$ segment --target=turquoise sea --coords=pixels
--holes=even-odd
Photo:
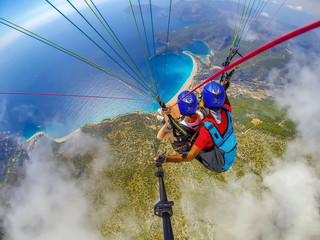
[[[90,95],[131,98],[154,100],[151,96],[141,96],[127,87],[111,76],[29,37],[22,35],[19,39],[0,51],[1,57],[0,80],[0,92],[17,92]],[[138,110],[143,112],[156,111],[158,104],[150,102],[110,99],[76,98],[72,97],[34,96],[9,95],[0,95],[0,132],[9,131],[13,133],[21,133],[21,137],[28,138],[40,131],[46,132],[51,138],[57,138],[65,136],[87,123],[96,123],[104,119],[113,117],[117,115]],[[69,49],[122,76],[127,74],[79,32],[70,25],[66,24],[65,19],[60,18],[54,22],[34,30],[39,34]],[[152,62],[157,64],[157,79],[156,84],[159,96],[165,101],[171,99],[183,85],[192,71],[193,65],[191,58],[183,53],[175,54],[170,54],[153,57]],[[106,14],[113,29],[124,44],[128,52],[146,76],[148,72],[139,42],[136,29],[128,14],[124,14],[125,10],[121,10],[122,15],[110,8],[102,9]],[[210,51],[202,41],[194,41],[193,45],[186,49],[194,54],[205,55]],[[155,27],[156,31],[165,30],[167,22],[161,13],[164,9],[160,9],[154,14],[161,18]],[[190,23],[181,21],[173,18],[170,29],[173,30],[186,27]],[[102,47],[104,43],[98,38],[94,38]],[[6,30],[4,26],[0,26],[0,32]],[[147,32],[151,31],[150,26],[146,25]],[[84,30],[91,31],[84,24]],[[144,18],[148,18],[147,12]],[[149,44],[153,44],[149,38]],[[157,47],[162,44],[157,43]],[[164,68],[166,74],[164,78]]]

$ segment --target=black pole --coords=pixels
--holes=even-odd
[[[162,218],[163,222],[163,224],[164,240],[172,240],[174,239],[171,221],[170,217],[173,215],[172,207],[175,203],[172,201],[168,201],[163,178],[164,176],[164,172],[162,168],[162,164],[161,163],[157,163],[155,164],[158,169],[156,173],[154,174],[158,177],[159,181],[160,199],[160,200],[154,207],[154,214]]]

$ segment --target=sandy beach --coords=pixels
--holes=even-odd
[[[193,64],[193,69],[190,75],[184,84],[181,88],[176,94],[166,105],[169,107],[173,105],[177,102],[178,95],[183,91],[188,90],[190,90],[194,80],[195,75],[198,73],[199,66],[197,61],[193,55],[188,51],[183,51],[183,54],[185,54],[192,58]],[[175,105],[172,109],[171,107],[172,116],[176,118],[180,116],[181,115],[180,113],[177,105]]]
[[[176,94],[168,103],[174,102],[174,104],[177,100],[178,95],[183,91],[188,90],[190,90],[195,76],[198,72],[198,67],[199,69],[198,63],[194,56],[188,51],[184,51],[182,52],[192,58],[193,64],[193,69],[190,75],[184,84],[181,88]]]
[[[75,137],[80,134],[81,129],[77,129],[77,130],[73,132],[66,136],[60,138],[54,139],[55,142],[60,143],[61,143],[67,140],[73,138],[71,137]]]

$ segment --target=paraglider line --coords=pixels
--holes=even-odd
[[[58,48],[63,52],[72,54],[76,58],[78,58],[88,63],[89,65],[94,66],[100,70],[108,74],[117,79],[123,84],[128,87],[132,90],[139,94],[143,96],[143,95],[134,89],[130,87],[129,86],[129,85],[133,87],[142,91],[143,92],[151,95],[151,93],[137,86],[136,86],[129,81],[108,70],[89,60],[57,44],[28,30],[17,25],[9,21],[2,18],[0,18],[0,23],[1,23],[10,27],[17,30],[17,29],[15,27],[19,28],[24,31],[22,31],[18,30],[19,31],[29,36],[31,36],[30,34],[34,35],[33,38],[45,43],[50,46],[54,46]],[[14,25],[12,26],[11,26],[1,21],[4,21],[8,23]]]
[[[147,48],[148,50],[149,58],[151,58],[151,53],[149,44],[149,40],[148,40],[146,28],[143,14],[140,0],[138,0],[140,13],[142,23],[144,32],[144,36],[146,41]],[[151,70],[153,74],[154,77],[154,75],[153,65],[151,62]]]
[[[154,24],[153,16],[152,5],[151,0],[149,0],[150,17],[151,25],[151,30],[153,31],[151,31],[153,43],[153,51],[155,58],[155,78],[156,80],[159,79],[158,76],[158,67],[156,53],[156,45],[155,41]],[[157,83],[156,90],[159,94],[159,89],[158,89],[159,87]]]
[[[296,37],[318,27],[320,27],[320,20],[317,21],[310,24],[295,30],[280,37],[266,44],[255,50],[244,56],[228,66],[214,74],[210,77],[197,86],[177,102],[172,106],[171,107],[171,108],[187,96],[207,83],[227,71],[254,57],[267,50],[271,48],[288,40]]]
[[[286,1],[287,0],[284,0],[280,6],[272,17],[261,32],[259,34],[252,44],[249,46],[248,51],[249,52],[252,46],[256,43],[267,28],[273,20],[280,10]]]
[[[66,94],[58,94],[40,93],[29,93],[11,92],[0,92],[0,95],[23,95],[40,96],[44,96],[63,97],[73,97],[84,98],[88,98],[107,99],[111,99],[122,100],[141,101],[155,102],[154,100],[144,99],[127,98],[121,97],[111,97],[103,96],[85,95]]]
[[[241,38],[239,44],[239,46],[242,40],[243,39],[247,36],[250,31],[252,31],[252,29],[258,18],[258,17],[261,13],[265,7],[267,3],[267,1],[261,1],[261,6],[260,4],[259,6],[260,2],[259,3],[256,11],[255,11],[253,19],[251,19],[250,24],[249,23],[245,30],[243,35],[245,36]]]
[[[94,44],[103,52],[112,60],[122,69],[136,81],[144,88],[146,87],[144,86],[134,77],[114,58],[107,52],[98,44],[89,36],[72,21],[65,15],[56,7],[49,1],[48,0],[44,0],[52,7],[67,20],[84,35]],[[72,5],[70,1],[67,0],[68,3],[84,18],[82,14]],[[93,26],[90,23],[89,24],[89,25]],[[121,59],[125,62],[122,58]],[[127,81],[129,82],[128,79]],[[88,21],[86,22],[88,23]],[[94,30],[94,27],[93,28]]]
[[[133,6],[131,0],[129,0],[130,5],[131,9],[132,15],[133,16],[137,31],[140,41],[144,56],[149,73],[153,86],[154,89],[153,94],[154,92],[156,98],[157,95],[155,91],[156,91],[156,90],[153,78],[149,64],[149,62],[147,58],[146,52],[144,47],[142,39],[138,25],[136,17],[134,11]]]
[[[168,19],[167,32],[166,45],[165,56],[164,71],[164,84],[166,81],[166,73],[167,57],[168,50],[169,38],[169,32],[170,28],[171,14],[172,4],[172,0],[170,0],[169,12]]]
[[[99,36],[111,49],[122,61],[139,79],[139,76],[129,65],[120,55],[110,44],[99,32],[83,15],[69,0],[66,1],[73,7],[73,8],[86,22]],[[141,83],[124,68],[122,67],[123,70],[139,83],[140,85],[144,87],[142,83]],[[109,57],[113,60],[119,65],[115,59],[108,54]],[[88,3],[84,0],[89,8],[92,10],[93,10]],[[115,42],[115,40],[111,34],[109,33],[110,35],[113,39]],[[152,90],[150,87],[149,89],[152,91]],[[69,18],[68,20],[70,21]],[[96,16],[97,18],[97,15]]]
[[[92,4],[101,17],[108,27],[109,27],[110,31],[108,29],[105,25],[101,20],[97,14],[93,9],[88,3],[86,0],[84,0],[84,1],[105,29],[126,57],[129,61],[136,71],[137,72],[134,71],[128,66],[135,74],[137,76],[141,79],[142,79],[144,83],[148,86],[148,88],[152,91],[151,87],[150,87],[145,78],[142,74],[138,68],[136,64],[129,54],[128,52],[123,45],[110,26],[105,19],[92,0],[90,0]],[[138,72],[139,76],[137,74]]]

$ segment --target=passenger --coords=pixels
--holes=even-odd
[[[188,91],[182,91],[178,97],[178,102],[181,98],[183,100],[178,103],[178,107],[181,114],[178,124],[181,129],[187,134],[187,138],[181,137],[176,137],[174,133],[175,130],[172,127],[169,120],[165,121],[163,127],[158,131],[157,138],[160,140],[171,138],[173,139],[175,137],[174,141],[171,142],[173,148],[179,150],[176,152],[182,152],[189,151],[191,147],[190,139],[196,139],[194,136],[202,125],[202,121],[205,116],[205,111],[197,110],[197,98],[195,94]],[[159,120],[163,120],[165,117],[157,116]],[[187,96],[185,95],[190,94]]]
[[[190,151],[187,153],[175,155],[160,155],[155,157],[155,161],[160,163],[169,162],[179,162],[190,161],[196,158],[200,162],[207,168],[213,171],[220,173],[229,169],[232,165],[234,163],[237,150],[237,142],[233,131],[231,113],[232,109],[224,88],[223,86],[215,82],[206,84],[203,90],[203,98],[204,106],[209,109],[210,113],[204,120],[198,136]]]

